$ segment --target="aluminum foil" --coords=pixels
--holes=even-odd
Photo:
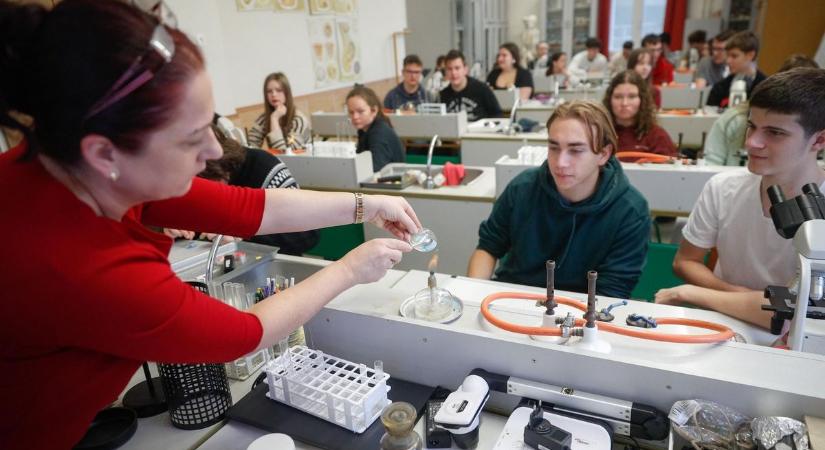
[[[785,417],[757,417],[751,423],[751,429],[753,434],[753,438],[760,444],[760,448],[783,450],[809,450],[809,445],[806,426],[802,423],[796,420]]]

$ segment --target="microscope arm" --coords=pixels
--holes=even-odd
[[[479,376],[487,381],[490,390],[552,403],[556,410],[566,411],[602,420],[610,424],[616,434],[649,440],[663,440],[667,438],[669,430],[669,421],[666,413],[647,405],[579,391],[569,387],[562,387],[489,372],[483,369],[474,369],[471,374]]]

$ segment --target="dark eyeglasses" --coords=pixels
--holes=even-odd
[[[133,92],[153,78],[158,71],[167,63],[169,63],[174,55],[175,49],[174,40],[163,24],[158,24],[155,28],[149,42],[149,47],[145,53],[137,58],[101,99],[96,102],[85,116],[84,120],[91,118]]]

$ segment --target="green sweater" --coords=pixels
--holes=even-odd
[[[499,281],[536,286],[546,286],[545,261],[551,259],[556,261],[555,285],[557,289],[579,292],[587,292],[586,272],[590,270],[598,270],[597,291],[600,295],[627,299],[640,277],[645,260],[651,225],[647,202],[637,190],[630,185],[617,160],[612,157],[602,170],[595,195],[579,203],[569,203],[561,197],[548,170],[547,162],[536,168],[527,170],[512,180],[495,204],[491,216],[480,225],[478,249],[484,250],[501,261],[494,277]]]

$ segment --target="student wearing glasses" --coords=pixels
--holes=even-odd
[[[181,363],[230,361],[273,344],[306,321],[336,295],[355,284],[376,281],[411,248],[403,239],[421,227],[412,209],[402,198],[344,193],[322,193],[293,189],[254,189],[231,186],[194,177],[222,153],[210,127],[214,113],[211,86],[200,50],[181,31],[161,25],[155,17],[121,1],[64,0],[52,8],[1,0],[0,123],[24,133],[27,145],[0,155],[0,188],[11,195],[0,196],[0,210],[5,212],[0,232],[9,237],[0,283],[8,290],[0,303],[0,341],[5,342],[0,351],[0,448],[69,449],[81,439],[96,412],[114,402],[143,361]],[[173,240],[146,227],[151,225],[243,236],[296,231],[363,221],[373,222],[400,238],[370,240],[272,300],[267,298],[245,313],[193,289],[174,275],[167,258]],[[20,113],[32,117],[35,127],[26,127],[15,119]]]
[[[277,151],[292,151],[306,148],[307,144],[311,141],[311,128],[310,121],[305,114],[297,110],[295,106],[289,81],[285,74],[277,72],[268,75],[263,82],[263,92],[265,111],[256,120],[248,135],[248,142],[250,146]]]
[[[384,108],[391,110],[398,110],[398,109],[415,111],[417,106],[422,103],[431,103],[435,101],[424,88],[422,84],[423,63],[417,55],[412,54],[406,56],[403,61],[403,67],[402,71],[403,81],[385,95],[383,104]]]
[[[694,74],[696,87],[698,89],[713,85],[723,80],[728,74],[728,68],[726,62],[726,54],[725,47],[727,42],[733,34],[729,29],[720,33],[713,38],[710,45],[710,55],[701,58]]]

